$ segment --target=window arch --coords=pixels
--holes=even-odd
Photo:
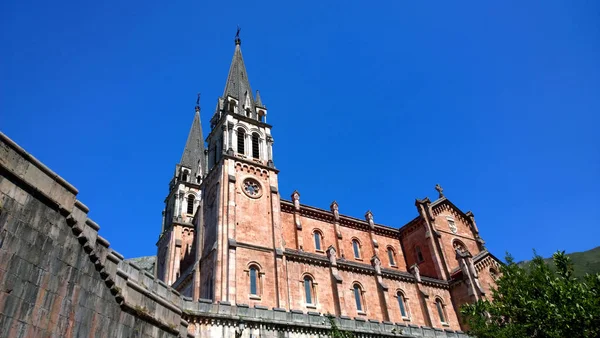
[[[313,232],[313,238],[316,252],[317,251],[321,251],[323,250],[322,245],[323,245],[322,240],[323,240],[323,236],[320,230],[316,229]]]
[[[447,318],[446,313],[445,306],[443,302],[440,298],[436,298],[435,301],[435,303],[440,321],[443,324],[447,324]]]
[[[420,263],[424,261],[424,259],[421,250],[420,246],[416,246],[415,249],[415,258],[417,263]]]
[[[465,247],[464,243],[457,239],[454,239],[452,243],[453,247],[455,251],[458,250],[462,253],[465,252],[467,252],[466,245]]]
[[[194,212],[194,208],[195,196],[190,194],[187,199],[187,213],[189,214],[193,214]]]
[[[253,133],[252,136],[252,154],[253,158],[258,159],[260,155],[259,146],[259,134],[257,133]]]
[[[240,127],[237,131],[237,152],[240,154],[244,154],[245,152],[245,135],[246,133],[244,129]]]
[[[262,277],[263,273],[260,272],[260,267],[255,263],[251,263],[248,268],[249,284],[249,290],[250,298],[260,299],[262,288]]]
[[[394,249],[390,246],[387,248],[387,252],[390,266],[396,266],[395,257],[395,253]]]
[[[352,239],[352,244],[354,256],[355,258],[360,259],[361,257],[361,252],[360,250],[361,246],[359,241],[355,238],[356,239]]]
[[[354,283],[353,286],[353,292],[355,300],[356,306],[356,308],[359,313],[363,313],[365,312],[364,305],[364,299],[363,297],[364,295],[362,287],[358,283]]]
[[[403,292],[399,289],[397,292],[397,299],[399,308],[402,318],[409,318],[408,304],[408,300],[405,296]]]
[[[187,183],[188,179],[188,176],[189,174],[187,170],[184,170],[182,173],[182,178],[181,176],[182,181],[186,181]]]
[[[316,299],[315,284],[313,278],[309,275],[305,275],[303,279],[303,282],[305,298],[306,304],[308,304],[312,305],[316,304]]]

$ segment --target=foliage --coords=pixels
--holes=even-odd
[[[469,333],[480,338],[513,338],[538,337],[547,338],[582,337],[600,337],[600,274],[588,275],[582,280],[573,277],[573,265],[569,257],[562,252],[556,252],[553,256],[554,267],[553,269],[538,255],[525,267],[516,264],[511,256],[507,255],[507,264],[501,267],[502,276],[497,280],[497,286],[492,292],[493,302],[481,299],[478,303],[462,305],[461,310],[462,316],[470,328]]]
[[[344,331],[339,329],[335,321],[335,318],[331,315],[327,316],[331,326],[331,330],[329,334],[331,338],[354,338],[355,336],[350,332]]]

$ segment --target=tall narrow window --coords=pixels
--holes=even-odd
[[[406,307],[406,301],[402,292],[398,291],[397,296],[397,298],[401,315],[403,318],[407,318],[408,317]]]
[[[440,319],[441,323],[446,323],[445,312],[444,314],[444,306],[441,300],[440,299],[436,299],[436,305],[437,309]]]
[[[424,261],[423,256],[421,250],[419,246],[416,246],[415,249],[416,259],[417,263],[423,262]]]
[[[356,258],[360,258],[360,245],[358,241],[359,240],[353,239],[355,240],[352,240],[353,249],[354,253],[354,257]]]
[[[259,136],[257,133],[253,133],[252,136],[252,154],[253,158],[258,159],[259,157]]]
[[[195,198],[193,195],[189,195],[187,201],[187,213],[189,214],[193,214],[194,210],[194,204]]]
[[[363,311],[362,302],[362,291],[359,285],[357,284],[356,283],[353,287],[354,291],[354,295],[357,309],[357,311],[361,312]]]
[[[313,282],[310,276],[305,276],[304,279],[305,298],[307,304],[314,304]]]
[[[188,180],[188,173],[187,171],[183,171],[182,178],[182,180],[187,182]]]
[[[242,128],[238,128],[237,137],[237,152],[240,154],[244,154],[245,152],[245,147],[244,149],[245,141],[245,130]]]
[[[394,256],[395,255],[393,249],[390,247],[389,246],[387,250],[388,254],[389,262],[391,266],[396,266]]]
[[[249,273],[250,277],[250,294],[253,295],[258,295],[258,272],[256,268],[257,267],[251,266],[250,269]]]
[[[317,231],[315,231],[314,234],[315,250],[322,250],[321,245],[321,234]]]

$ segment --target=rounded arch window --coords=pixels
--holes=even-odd
[[[365,311],[364,306],[364,299],[363,297],[364,295],[362,287],[358,283],[354,283],[353,286],[353,292],[355,300],[357,312],[363,312]]]
[[[245,154],[245,134],[246,134],[245,130],[241,127],[240,126],[237,130],[237,150],[238,154]]]
[[[395,251],[390,245],[387,249],[388,258],[390,266],[396,266],[395,255]]]
[[[408,303],[404,293],[400,290],[398,290],[396,295],[400,312],[402,318],[409,318]]]
[[[256,180],[252,178],[246,178],[242,183],[242,189],[245,194],[249,197],[254,198],[259,198],[262,194],[262,187],[260,183]]]
[[[259,159],[260,155],[259,146],[259,134],[255,132],[256,133],[252,133],[252,157],[255,159]]]
[[[456,252],[457,250],[462,253],[467,252],[466,245],[465,247],[464,243],[457,239],[456,238],[453,242],[453,247]]]
[[[250,298],[255,298],[261,296],[262,284],[262,273],[260,272],[260,268],[257,264],[253,263],[249,265],[247,272],[249,279],[249,290]]]
[[[357,241],[359,240],[355,238],[353,239],[352,240],[352,244],[354,256],[356,258],[361,258],[361,254],[360,250],[361,246],[359,241]]]
[[[438,314],[440,321],[443,324],[447,324],[447,318],[446,313],[445,306],[443,302],[440,298],[436,298],[435,303],[435,304]]]
[[[420,246],[415,246],[415,258],[417,263],[420,263],[424,261],[424,259]]]
[[[306,304],[310,304],[312,305],[316,304],[316,295],[315,284],[313,278],[309,275],[305,275],[303,279],[303,283],[305,298]]]
[[[316,228],[313,232],[313,238],[316,252],[317,251],[321,251],[324,249],[322,248],[323,242],[322,244],[323,239],[323,235],[321,231],[317,229]]]
[[[194,212],[194,208],[195,196],[191,194],[189,194],[187,200],[187,214],[193,214]]]

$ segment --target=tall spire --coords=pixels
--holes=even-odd
[[[180,165],[191,169],[193,177],[197,176],[199,171],[202,176],[206,173],[206,166],[204,154],[204,139],[203,137],[200,119],[200,107],[199,102],[200,98],[200,94],[198,94],[193,122],[189,132],[186,144],[180,161]]]
[[[251,89],[243,59],[241,49],[241,40],[239,36],[240,27],[238,30],[235,39],[235,49],[227,79],[223,96],[223,98],[230,96],[236,99],[240,102],[240,112],[248,108],[252,111],[254,111],[254,101],[252,89]],[[249,106],[243,106],[246,102],[247,96],[249,99]]]

